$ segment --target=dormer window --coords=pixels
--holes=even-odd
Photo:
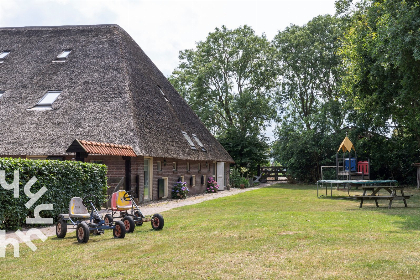
[[[61,52],[56,58],[53,62],[65,62],[68,56],[71,52],[73,50],[65,50]]]
[[[0,63],[3,63],[4,59],[10,54],[10,51],[3,51],[1,52],[0,53]]]
[[[202,143],[199,139],[195,134],[192,134],[192,135],[194,139],[200,147],[203,152],[207,152],[207,151]]]
[[[191,149],[196,150],[195,144],[193,142],[187,133],[183,131],[181,131],[184,137],[187,141],[189,144],[191,148]]]
[[[52,110],[52,105],[55,100],[56,100],[61,93],[61,91],[48,91],[44,96],[32,109],[37,110]]]

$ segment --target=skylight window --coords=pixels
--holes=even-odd
[[[160,86],[158,84],[158,87],[161,93],[166,101],[169,102],[168,98],[167,97]]]
[[[53,62],[65,62],[68,56],[72,51],[73,50],[63,50],[56,58]]]
[[[4,51],[0,53],[0,59],[4,59],[10,52],[11,51]]]
[[[61,91],[48,91],[41,100],[37,103],[33,109],[47,110],[52,109],[52,105],[53,103],[58,97],[61,93]]]
[[[194,139],[200,147],[203,152],[207,152],[207,151],[202,143],[199,139],[195,134],[192,134],[192,135]]]
[[[71,50],[66,50],[64,51],[57,56],[57,59],[63,59],[67,58],[67,57],[71,52]]]
[[[0,63],[3,63],[4,59],[10,54],[10,51],[3,51],[1,52],[0,53]]]
[[[188,142],[191,148],[191,149],[196,150],[195,144],[193,142],[187,133],[183,131],[181,131],[184,137]]]
[[[2,97],[5,92],[6,91],[1,91],[0,89],[0,97]]]

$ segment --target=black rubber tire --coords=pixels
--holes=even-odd
[[[90,233],[88,225],[84,222],[81,222],[81,223],[77,225],[76,232],[76,236],[79,243],[86,243],[88,242]]]
[[[152,216],[151,223],[153,229],[156,230],[161,230],[163,228],[164,224],[164,220],[162,216],[163,215],[161,215],[157,213]]]
[[[142,226],[143,222],[143,221],[142,217],[143,218],[139,211],[135,211],[134,215],[135,217],[135,222],[137,226]]]
[[[113,222],[113,218],[111,214],[106,214],[104,218],[104,222],[106,226],[111,226],[112,222]]]
[[[132,217],[131,216],[127,216],[122,219],[124,220],[122,220],[125,226],[126,232],[128,233],[132,233],[134,231],[135,227],[136,226],[134,221]]]
[[[64,238],[66,236],[67,230],[67,224],[65,220],[60,219],[60,220],[57,221],[56,228],[56,234],[57,238]]]
[[[115,224],[113,231],[113,236],[116,238],[124,238],[126,233],[126,231],[124,223],[121,221],[116,221]]]

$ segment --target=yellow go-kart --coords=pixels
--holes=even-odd
[[[135,202],[132,196],[124,190],[120,190],[120,191],[113,193],[111,199],[111,214],[106,214],[104,218],[105,223],[112,223],[114,218],[120,218],[124,224],[126,232],[130,233],[134,231],[136,225],[141,226],[145,222],[150,221],[153,229],[156,230],[161,230],[164,225],[164,220],[161,214],[157,213],[150,217],[145,217],[141,212],[138,206]],[[120,215],[116,216],[117,212]]]

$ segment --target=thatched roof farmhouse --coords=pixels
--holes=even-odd
[[[105,163],[108,167],[109,184],[114,186],[118,183],[124,181],[126,189],[134,190],[141,201],[160,198],[168,196],[172,185],[179,179],[187,181],[193,193],[203,192],[205,179],[215,174],[223,187],[226,183],[229,168],[227,163],[233,162],[232,158],[210,133],[192,110],[159,70],[129,35],[118,25],[0,28],[0,121],[2,125],[0,156],[77,160]]]

